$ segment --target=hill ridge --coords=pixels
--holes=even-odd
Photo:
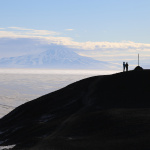
[[[150,90],[150,70],[145,70],[141,71],[135,71],[123,72],[110,75],[98,76],[87,78],[69,85],[59,90],[43,96],[20,106],[4,117],[0,121],[0,141],[4,141],[0,145],[14,144],[18,145],[13,149],[25,148],[30,149],[42,149],[50,148],[59,150],[68,149],[91,150],[92,148],[97,149],[106,149],[110,150],[115,149],[119,150],[120,149],[135,149],[139,148],[144,150],[150,147],[150,138],[149,140],[150,132],[149,128],[150,120],[149,118],[150,114],[150,102],[148,98]],[[145,140],[147,144],[144,144]]]

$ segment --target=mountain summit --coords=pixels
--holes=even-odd
[[[80,69],[84,68],[86,69],[95,68],[99,68],[103,69],[107,66],[108,68],[108,63],[100,61],[98,61],[88,57],[81,56],[71,50],[66,48],[66,49],[60,47],[56,48],[53,48],[44,52],[37,54],[31,55],[27,55],[15,57],[4,58],[0,59],[0,66],[3,67],[16,67],[35,68],[60,68],[60,69],[64,68]]]

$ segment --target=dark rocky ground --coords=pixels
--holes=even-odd
[[[4,141],[0,145],[8,145],[17,144],[14,150],[88,150],[150,150],[150,70],[144,70],[138,71],[132,71],[114,74],[113,75],[97,76],[85,79],[72,84],[62,89],[29,102],[20,106],[4,117],[0,121],[0,141]]]

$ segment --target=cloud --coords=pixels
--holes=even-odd
[[[19,37],[17,34],[11,31],[0,31],[0,36],[1,38],[6,37],[12,38],[17,37]]]
[[[117,42],[119,43],[111,42],[83,42],[85,43],[72,42],[73,47],[74,46],[78,46],[76,47],[86,49],[88,50],[90,49],[90,50],[105,49],[131,49],[129,50],[136,49],[150,49],[150,44],[136,43],[128,41],[129,42],[119,42],[121,43]]]
[[[22,30],[32,30],[34,29],[30,29],[19,27],[8,27],[9,29]]]
[[[67,46],[71,48],[81,49],[88,50],[92,50],[111,51],[113,48],[113,51],[117,51],[116,52],[121,50],[122,51],[135,52],[139,50],[146,51],[150,51],[150,44],[140,43],[135,43],[131,41],[115,42],[106,42],[108,41],[100,42],[93,42],[89,41],[85,42],[77,42],[72,39],[73,38],[67,37],[65,37],[57,36],[61,34],[59,33],[54,31],[44,30],[40,30],[30,29],[19,27],[8,27],[9,30],[1,31],[0,32],[0,38],[6,37],[13,38],[23,38],[40,39],[48,43],[54,43],[59,45],[63,45]],[[68,30],[74,30],[72,29],[65,29]]]
[[[66,31],[73,31],[75,29],[66,29]]]
[[[13,31],[16,35],[21,36],[19,35],[26,36],[24,35],[37,36],[50,36],[59,35],[60,33],[54,31],[44,30],[29,29],[20,27],[8,27],[8,29],[12,30],[12,33]]]
[[[42,52],[48,49],[49,48],[49,44],[44,43],[44,42],[39,39],[23,38],[11,38],[3,37],[5,38],[0,38],[0,51],[1,53],[0,58],[5,57],[11,57],[24,55],[28,54],[32,54]]]

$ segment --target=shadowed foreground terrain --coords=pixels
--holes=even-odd
[[[150,70],[144,70],[142,71],[132,71],[110,75],[101,76],[97,76],[85,79],[72,84],[62,89],[39,98],[24,104],[18,107],[0,120],[0,140],[1,145],[11,145],[16,144],[15,150],[25,150],[23,149],[32,150],[115,150],[150,150]]]

